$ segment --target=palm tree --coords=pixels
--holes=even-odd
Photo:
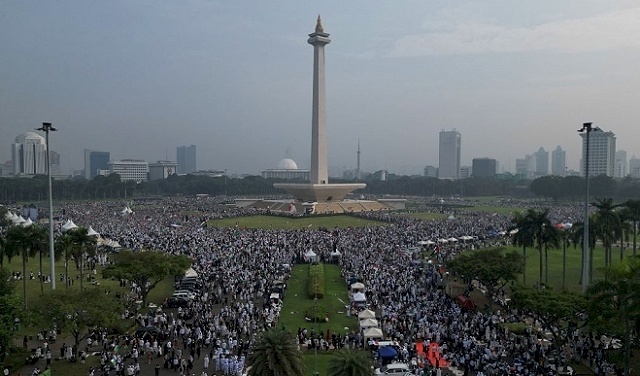
[[[33,254],[37,254],[39,257],[39,277],[41,289],[41,292],[44,292],[44,278],[42,260],[43,262],[43,253],[47,251],[48,239],[48,234],[47,230],[43,227],[32,225],[28,228],[31,230],[30,241],[30,247]],[[51,278],[55,278],[52,275]]]
[[[511,221],[514,225],[509,229],[512,236],[512,240],[515,245],[522,245],[522,253],[524,266],[523,269],[523,285],[526,285],[526,251],[527,247],[533,246],[533,236],[528,232],[530,229],[527,224],[527,217],[520,212],[515,212],[514,216]]]
[[[621,224],[620,217],[616,212],[617,205],[613,204],[613,199],[609,198],[597,199],[595,203],[591,203],[597,210],[594,216],[595,218],[594,226],[596,235],[602,242],[605,252],[605,266],[610,266],[611,262],[612,247],[615,240],[619,238],[621,230]]]
[[[329,361],[328,372],[328,376],[374,376],[372,357],[364,351],[346,348],[335,352]]]
[[[247,358],[248,376],[300,376],[305,374],[305,368],[302,359],[302,355],[298,347],[297,341],[291,333],[283,328],[272,328],[262,333],[254,344],[250,353]]]
[[[74,245],[72,236],[68,233],[64,233],[56,238],[55,244],[56,250],[55,254],[57,258],[61,256],[59,255],[63,255],[65,263],[65,283],[67,293],[69,288],[69,262],[71,258]]]
[[[543,247],[546,251],[550,246],[557,249],[559,245],[558,238],[558,230],[551,222],[548,216],[548,210],[540,211],[529,209],[524,216],[520,216],[517,223],[518,233],[523,232],[518,238],[519,244],[534,244],[538,250],[539,254],[539,283],[542,284],[543,280]]]
[[[640,222],[640,200],[636,200],[628,199],[623,205],[627,211],[627,218],[632,222],[633,226],[633,255],[636,256],[637,242],[637,236],[638,222]]]
[[[587,291],[589,302],[588,321],[591,326],[610,333],[622,335],[624,350],[624,375],[629,375],[631,353],[630,348],[631,336],[634,326],[640,319],[640,258],[629,258],[617,265],[603,268],[605,278],[594,282]]]
[[[77,227],[68,231],[73,241],[74,246],[72,249],[73,254],[80,271],[80,288],[82,291],[84,278],[83,271],[84,265],[83,261],[86,252],[91,256],[95,251],[96,239],[93,237],[88,235],[88,229],[83,227]]]
[[[33,228],[34,226],[25,227],[17,226],[12,226],[7,231],[7,246],[12,254],[20,254],[22,257],[22,269],[23,291],[24,307],[27,308],[27,288],[26,283],[27,279],[26,268],[27,262],[29,258],[34,256],[35,252],[31,245],[33,245],[31,239]]]

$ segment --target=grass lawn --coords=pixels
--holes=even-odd
[[[297,333],[298,328],[307,328],[310,332],[312,328],[316,333],[322,331],[326,336],[327,329],[332,333],[340,333],[345,334],[351,329],[358,329],[358,323],[356,318],[346,316],[346,306],[349,301],[346,284],[341,275],[339,267],[334,264],[324,264],[325,281],[325,297],[318,300],[318,305],[325,307],[329,313],[329,322],[313,323],[305,321],[304,312],[308,309],[314,307],[314,300],[308,296],[308,282],[309,264],[302,264],[293,266],[290,278],[287,282],[287,287],[279,323],[293,333]],[[319,351],[317,358],[318,369],[321,374],[325,374],[332,352]],[[316,360],[315,351],[304,352],[304,361],[307,368],[307,375],[312,376],[315,369]]]
[[[256,216],[232,218],[218,219],[208,221],[208,226],[221,227],[232,227],[237,226],[242,228],[283,229],[291,229],[312,228],[316,229],[320,227],[332,228],[337,227],[341,228],[375,226],[384,225],[385,223],[377,221],[363,219],[345,215],[337,215],[335,216],[303,217],[298,218],[271,216]]]
[[[572,291],[581,292],[582,288],[579,282],[581,277],[582,251],[580,247],[576,248],[571,246],[567,247],[566,278],[566,288]],[[548,284],[557,289],[562,289],[562,249],[552,249],[548,251],[549,262],[548,279]],[[539,255],[537,249],[533,248],[527,248],[526,281],[528,285],[532,285],[539,281]],[[594,271],[593,280],[598,279],[601,275],[598,270],[600,267],[604,267],[604,248],[597,246],[594,251],[594,256],[593,265]],[[614,248],[613,251],[612,261],[614,265],[620,262],[619,249]],[[543,257],[543,283],[546,279],[546,270]],[[633,253],[630,248],[624,251],[625,256],[629,256]],[[513,247],[512,250],[522,253],[522,247]],[[518,280],[522,283],[522,277]]]

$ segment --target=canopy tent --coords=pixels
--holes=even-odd
[[[359,292],[352,295],[352,301],[357,302],[362,302],[366,301],[366,297],[364,293]]]
[[[398,355],[397,351],[392,347],[388,346],[383,346],[378,349],[378,354],[381,359],[386,360],[390,360],[395,359]]]
[[[455,220],[456,219],[454,215],[449,215],[447,219],[451,221],[451,220]]]
[[[383,338],[383,333],[381,329],[379,328],[372,327],[365,330],[363,334],[365,339],[370,338]]]
[[[436,243],[430,240],[423,240],[418,242],[419,245],[432,245]]]
[[[118,248],[122,248],[122,246],[116,241],[109,239],[99,238],[98,242],[97,243],[98,246],[103,246],[115,249]]]
[[[317,254],[310,249],[304,253],[304,259],[308,262],[313,262],[317,261]]]
[[[66,223],[62,225],[61,229],[63,233],[64,232],[74,229],[78,227],[71,219],[68,219]]]
[[[121,215],[128,215],[133,213],[133,211],[127,206],[121,211]]]
[[[198,277],[198,274],[191,266],[185,273],[184,277]]]
[[[32,222],[31,218],[27,218],[21,225],[23,227],[28,227],[32,225],[33,225],[33,220]]]
[[[376,319],[368,318],[366,319],[364,319],[359,322],[359,326],[364,329],[374,327],[378,327],[379,325],[378,321]]]
[[[447,239],[441,238],[443,239],[438,239],[438,243],[445,244],[449,242]]]
[[[99,237],[101,235],[97,232],[90,226],[87,233],[88,236],[95,236]]]
[[[358,318],[359,320],[366,319],[375,319],[375,312],[371,310],[367,309],[364,310],[358,313]]]
[[[364,293],[365,289],[365,285],[359,282],[356,282],[351,285],[350,288],[351,293],[355,294],[356,293]]]
[[[336,250],[330,253],[331,257],[340,257],[342,255],[340,251]]]
[[[459,240],[453,237],[450,238],[446,239],[450,242],[456,242]]]

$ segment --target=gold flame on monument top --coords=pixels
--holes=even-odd
[[[324,33],[321,19],[321,17],[319,14],[317,18],[317,23],[315,28],[315,32],[318,33]]]

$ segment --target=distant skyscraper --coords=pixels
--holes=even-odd
[[[125,159],[109,162],[109,174],[118,174],[122,181],[129,181],[142,182],[148,180],[149,166],[148,162],[142,160]]]
[[[12,149],[13,175],[19,175],[21,174],[28,175],[47,174],[47,169],[46,167],[47,153],[45,138],[34,132],[27,132],[16,137],[15,141],[12,145]]]
[[[629,175],[633,178],[640,178],[640,159],[636,158],[635,155],[629,160]]]
[[[626,151],[620,150],[621,151],[616,151],[615,155],[614,172],[614,178],[622,178],[626,177],[629,173],[628,168],[627,156]]]
[[[542,147],[540,147],[538,151],[534,153],[535,159],[535,176],[537,177],[541,176],[545,176],[549,174],[549,152]]]
[[[593,177],[604,174],[613,178],[615,163],[616,139],[614,132],[605,132],[597,126],[589,133],[589,175]],[[585,177],[586,147],[586,131],[579,134],[583,138],[581,168],[581,175]]]
[[[85,161],[84,174],[85,178],[88,180],[95,178],[98,174],[98,170],[105,170],[105,171],[109,169],[110,156],[109,152],[98,151],[94,151],[86,149],[84,151],[84,163]]]
[[[472,161],[472,177],[495,177],[497,170],[497,162],[495,159],[485,158],[474,158]]]
[[[191,145],[189,146],[181,146],[177,148],[177,173],[181,175],[191,173],[196,171],[196,145]]]
[[[439,165],[438,174],[440,179],[460,179],[461,147],[461,134],[455,130],[447,131],[442,130],[439,135]]]
[[[424,169],[424,176],[427,177],[432,177],[437,178],[438,176],[438,169],[437,167],[428,165]]]
[[[561,176],[566,176],[566,151],[562,150],[562,148],[558,145],[556,149],[552,151],[551,158],[551,171],[552,175]]]

